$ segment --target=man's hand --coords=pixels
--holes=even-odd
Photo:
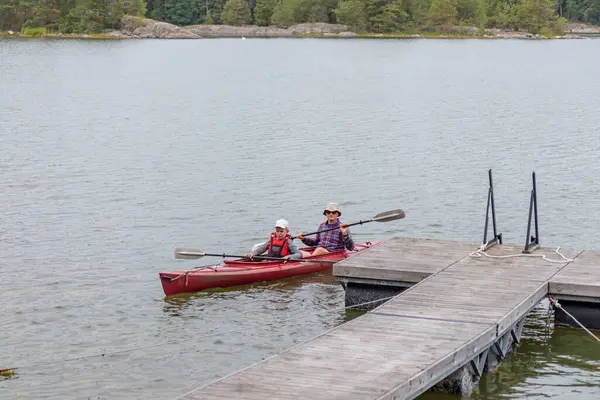
[[[344,224],[340,226],[340,230],[343,235],[346,236],[348,235],[348,232],[349,228],[347,224]]]

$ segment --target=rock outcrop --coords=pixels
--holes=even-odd
[[[247,26],[215,25],[195,25],[183,27],[188,31],[204,37],[282,37],[305,36],[315,35],[331,37],[348,37],[359,36],[353,32],[348,32],[348,28],[346,25],[322,23],[306,23],[291,26],[287,28],[269,27],[263,27],[251,25]]]
[[[119,32],[123,38],[145,38],[168,39],[200,39],[202,36],[185,29],[172,24],[152,20],[143,18],[125,15],[122,20],[122,26]],[[110,35],[116,36],[119,34],[111,31]]]
[[[569,26],[566,32],[568,33],[577,34],[590,34],[594,35],[596,34],[600,35],[600,26],[586,25],[588,24],[578,23],[571,23],[573,24],[569,24]]]

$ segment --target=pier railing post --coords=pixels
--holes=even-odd
[[[496,244],[502,244],[502,233],[498,234],[497,230],[494,199],[493,186],[492,171],[490,168],[488,172],[489,178],[489,186],[487,202],[486,213],[486,217],[484,231],[483,243],[484,247],[484,251],[490,247]],[[488,241],[487,239],[489,220],[490,207],[491,208],[492,218],[493,231],[494,237]]]
[[[538,212],[537,203],[536,174],[535,176],[535,170],[532,174],[532,187],[530,199],[529,215],[528,220],[527,233],[525,245],[523,253],[531,253],[540,247],[539,240]],[[534,222],[535,236],[531,236],[531,229],[532,217],[534,218]]]

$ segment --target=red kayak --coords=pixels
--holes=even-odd
[[[349,251],[343,250],[316,256],[304,257],[301,262],[292,260],[285,263],[278,261],[252,261],[245,259],[240,259],[225,261],[221,264],[200,267],[192,270],[183,270],[159,273],[164,293],[168,296],[188,292],[195,292],[211,288],[226,287],[242,285],[265,281],[276,280],[325,271],[332,268],[333,263],[307,262],[308,260],[323,261],[339,261],[377,245],[382,241],[363,243],[355,246],[355,250]],[[313,248],[301,249],[310,252]]]

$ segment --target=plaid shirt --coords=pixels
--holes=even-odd
[[[349,231],[347,236],[344,237],[339,229],[321,233],[317,233],[315,238],[305,237],[302,241],[305,245],[309,246],[322,247],[331,252],[345,249],[350,250],[354,250],[354,244]],[[337,227],[340,227],[341,223],[339,219],[333,224],[329,224],[325,221],[319,225],[318,231],[320,231]]]

